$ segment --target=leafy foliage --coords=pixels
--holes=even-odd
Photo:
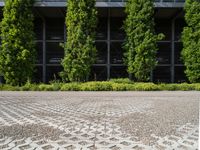
[[[33,0],[6,0],[5,2],[5,6],[3,9],[3,19],[1,23],[1,32],[2,44],[0,52],[0,71],[3,75],[5,79],[7,84],[16,85],[20,85],[24,84],[30,79],[31,79],[34,69],[35,57],[35,49],[33,26],[33,14],[32,12]]]
[[[125,45],[124,47],[126,51],[125,56],[125,63],[126,63],[128,67],[128,71],[130,74],[134,74],[134,76],[137,80],[138,81],[148,81],[150,76],[150,72],[154,69],[157,64],[156,58],[157,48],[157,41],[162,39],[163,38],[163,34],[156,35],[154,29],[154,8],[153,4],[154,0],[128,0],[126,7],[127,19],[126,17],[124,28],[127,36],[126,39]]]
[[[183,47],[184,47],[182,51],[182,57],[186,68],[185,72],[190,82],[194,83],[196,82],[200,82],[200,1],[194,0],[186,0],[185,9],[185,19],[188,26],[184,28],[184,30],[182,36]]]
[[[200,85],[199,83],[193,84],[184,83],[178,84],[166,84],[160,83],[162,84],[147,83],[137,82],[133,82],[128,79],[114,79],[110,81],[94,82],[87,82],[81,83],[79,82],[61,83],[58,82],[49,84],[32,84],[28,82],[23,86],[17,86],[5,85],[7,84],[0,85],[0,91],[27,91],[167,91],[191,91],[193,90],[200,91]]]
[[[90,73],[90,70],[91,66],[94,62],[96,54],[95,41],[95,32],[97,19],[97,12],[95,6],[95,0],[68,0],[66,20],[67,34],[67,41],[64,45],[65,52],[65,56],[63,60],[62,61],[62,65],[65,71],[61,72],[61,76],[64,81],[74,81],[78,82],[87,80]]]

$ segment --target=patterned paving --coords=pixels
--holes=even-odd
[[[154,149],[163,150],[170,150],[174,149],[187,150],[194,150],[198,149],[198,124],[199,100],[200,94],[196,92],[187,93],[181,92],[174,93],[166,92],[151,93],[145,92],[117,92],[66,92],[68,93],[60,92],[45,93],[41,92],[0,92],[0,149],[5,150],[45,150],[49,149],[62,150],[150,150]]]

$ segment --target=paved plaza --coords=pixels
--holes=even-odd
[[[199,106],[200,92],[0,92],[0,150],[51,150],[166,150],[194,150],[198,149],[199,125]]]

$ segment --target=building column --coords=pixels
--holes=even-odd
[[[171,41],[172,39],[171,44],[171,82],[174,83],[175,79],[174,81],[175,77],[175,59],[174,61],[175,57],[175,19],[176,18],[172,19],[172,37]]]
[[[153,69],[150,73],[150,81],[153,82]]]
[[[43,82],[46,83],[46,22],[44,18],[43,19],[43,41],[42,39],[43,47]]]
[[[110,37],[110,8],[108,8],[107,24],[107,54],[108,52],[107,57],[107,80],[111,79],[110,78],[110,67],[111,69],[110,62],[110,44],[111,46]]]

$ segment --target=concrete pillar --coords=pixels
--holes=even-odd
[[[44,18],[43,19],[43,37],[42,41],[43,45],[43,81],[45,84],[46,80],[46,22]]]
[[[110,37],[110,8],[108,8],[108,13],[107,18],[108,16],[107,21],[107,54],[108,52],[107,57],[107,80],[111,79],[110,78],[110,67],[111,69],[110,64],[110,44],[111,46]]]

